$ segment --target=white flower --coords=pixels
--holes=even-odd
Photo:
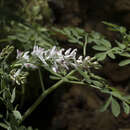
[[[58,72],[58,66],[56,62],[54,62],[53,66],[52,64],[52,69],[54,72]]]
[[[83,56],[81,56],[77,59],[79,60],[76,60],[78,64],[82,64],[83,62]]]
[[[36,65],[29,63],[24,63],[24,67],[27,68],[37,69],[38,67]]]
[[[52,47],[54,48],[48,50],[46,53],[46,60],[48,60],[52,58],[54,58],[55,54],[56,56],[57,49],[56,51],[56,46]]]
[[[21,70],[22,69],[18,69],[13,76],[15,78],[20,74]]]
[[[50,51],[50,55],[49,53],[50,57],[54,55],[55,55],[56,50],[56,46],[54,46]]]
[[[25,60],[29,60],[29,54],[28,56],[29,52],[30,51],[24,52],[20,52],[22,51],[17,50],[17,57],[15,58],[19,59],[23,58]]]
[[[90,56],[86,56],[88,57],[84,57],[86,58],[83,60],[88,61],[92,58]]]
[[[96,65],[99,63],[96,61],[94,62],[92,63]]]
[[[43,55],[44,49],[35,45],[31,54],[31,55],[36,56]]]
[[[69,55],[71,50],[72,50],[70,47],[69,49],[65,51],[65,55]]]
[[[29,52],[30,51],[28,51],[24,53],[22,57],[23,59],[28,60],[29,60],[29,54],[28,56]]]
[[[21,51],[17,49],[17,57],[15,58],[20,59],[22,57],[23,53],[22,51],[21,53]]]
[[[47,62],[46,61],[42,55],[39,55],[38,57],[42,62],[44,65],[48,66]]]
[[[57,55],[63,57],[63,51],[66,49],[63,48],[61,49],[58,51],[57,50]]]
[[[75,60],[76,59],[76,55],[77,49],[75,49],[70,53],[68,52],[72,50],[69,50],[67,53],[66,51],[67,54],[63,57],[66,59],[71,59]]]
[[[44,52],[45,52],[43,48],[36,46],[35,45],[31,54],[32,56],[36,56],[41,60],[44,65],[48,65],[47,64],[43,56]]]
[[[87,67],[87,69],[90,65],[91,60],[90,56],[88,56],[83,59],[83,56],[79,56],[78,60],[77,58],[76,60],[77,49],[74,49],[70,48],[65,51],[65,49],[63,48],[59,50],[58,50],[56,46],[52,47],[51,49],[45,50],[42,48],[35,45],[32,52],[31,53],[32,57],[35,56],[35,58],[41,59],[39,60],[44,64],[42,65],[50,67],[54,72],[60,72],[65,69],[68,70],[70,66],[75,68],[79,66],[83,67]],[[17,59],[22,58],[27,60],[28,61],[29,61],[29,53],[28,51],[24,53],[19,51],[18,49],[17,52]],[[34,69],[38,68],[37,66],[30,62],[25,62],[24,61],[23,67],[27,68],[31,68]],[[96,64],[96,62],[93,63]]]

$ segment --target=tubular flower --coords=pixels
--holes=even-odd
[[[48,65],[47,64],[43,56],[43,53],[45,53],[44,49],[40,47],[36,46],[34,46],[33,51],[31,53],[32,56],[36,56],[37,57],[41,60],[44,65]]]
[[[29,51],[25,52],[20,52],[22,51],[17,50],[17,57],[15,58],[19,59],[23,59],[28,61],[29,59]]]

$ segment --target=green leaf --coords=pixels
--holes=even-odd
[[[33,128],[32,127],[28,127],[27,130],[33,130]]]
[[[107,49],[111,49],[111,44],[108,40],[104,39],[103,39],[99,41],[101,42],[101,44],[105,46]]]
[[[103,46],[96,45],[92,47],[94,50],[101,51],[107,51],[107,48],[104,46]]]
[[[3,128],[8,130],[9,126],[4,123],[0,122],[0,126]]]
[[[125,50],[130,51],[130,47]]]
[[[130,113],[130,107],[127,103],[123,102],[123,108],[125,113],[128,114]]]
[[[119,47],[121,49],[125,49],[126,47],[127,46],[117,41],[115,41]]]
[[[121,54],[122,53],[122,49],[121,49],[118,47],[113,47],[112,50],[113,53],[116,54]]]
[[[95,80],[91,82],[98,87],[103,87],[103,84],[101,82],[97,81],[96,82]]]
[[[106,53],[98,53],[94,56],[96,57],[98,61],[103,61],[106,57]]]
[[[114,54],[111,52],[110,52],[107,54],[110,58],[115,59],[116,58]]]
[[[100,33],[93,31],[91,33],[92,39],[96,40],[101,38],[102,35]]]
[[[0,114],[0,118],[3,118],[3,116],[4,115]]]
[[[119,55],[127,57],[130,57],[130,53],[126,52],[122,52],[124,53],[120,53]]]
[[[20,112],[16,110],[14,110],[13,112],[13,116],[14,115],[16,119],[21,120],[22,118],[22,116]]]
[[[100,112],[104,112],[108,107],[110,104],[112,100],[112,96],[110,96],[103,107],[100,109]]]
[[[119,29],[120,33],[126,33],[126,28],[124,27],[120,27]]]
[[[121,61],[119,64],[119,66],[124,66],[130,64],[130,59],[128,59]]]
[[[114,28],[119,27],[118,25],[114,24],[104,21],[102,23],[106,25]]]
[[[71,30],[70,32],[69,28],[64,28],[65,35],[66,33],[69,37],[71,34]]]
[[[130,95],[126,96],[124,98],[128,100],[130,100]]]
[[[76,29],[72,28],[71,27],[71,31],[74,36],[78,39],[82,38],[79,33],[78,33]]]
[[[118,25],[107,22],[103,21],[104,24],[110,27],[109,29],[108,27],[109,30],[114,31],[119,31],[121,33],[126,33],[127,29],[126,31],[126,28]]]
[[[12,92],[11,99],[11,103],[13,103],[15,99],[15,98],[16,94],[15,96],[16,92],[15,93],[16,89],[14,88]]]
[[[78,40],[74,38],[72,38],[68,40],[70,43],[78,43]]]
[[[111,107],[113,115],[116,117],[120,114],[120,106],[116,99],[112,98]]]

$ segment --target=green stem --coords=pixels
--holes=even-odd
[[[43,93],[45,90],[45,86],[44,86],[42,74],[40,69],[38,69],[39,76],[42,89]]]
[[[22,86],[21,99],[20,107],[21,106],[22,107],[24,103],[25,97],[25,86]]]
[[[89,36],[85,35],[85,43],[83,47],[83,52],[84,58],[86,55],[86,51],[88,39],[86,38]]]
[[[34,103],[29,109],[28,107],[28,109],[24,114],[22,120],[18,123],[20,124],[33,112],[36,108],[47,96],[48,95],[52,92],[62,84],[64,83],[64,80],[62,79],[55,84],[43,92],[40,96]],[[66,78],[74,73],[76,70],[72,70],[66,77]]]
[[[85,85],[85,83],[84,82],[74,81],[65,81],[68,83],[74,84]]]

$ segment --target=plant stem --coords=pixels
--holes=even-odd
[[[74,81],[65,81],[68,83],[74,84],[85,85],[85,83],[84,82]]]
[[[42,89],[42,92],[46,91],[45,90],[45,86],[44,86],[42,74],[40,69],[38,69],[39,76]]]
[[[86,51],[88,39],[88,37],[87,39],[88,35],[85,35],[85,42],[83,48],[83,52],[84,58],[86,55]]]
[[[20,124],[33,112],[36,108],[47,96],[49,94],[52,92],[62,84],[64,83],[64,80],[62,79],[55,84],[43,92],[40,96],[34,103],[29,109],[28,107],[28,109],[24,114],[22,120],[18,123]],[[74,73],[76,70],[72,70],[69,74],[65,76],[66,78]]]

